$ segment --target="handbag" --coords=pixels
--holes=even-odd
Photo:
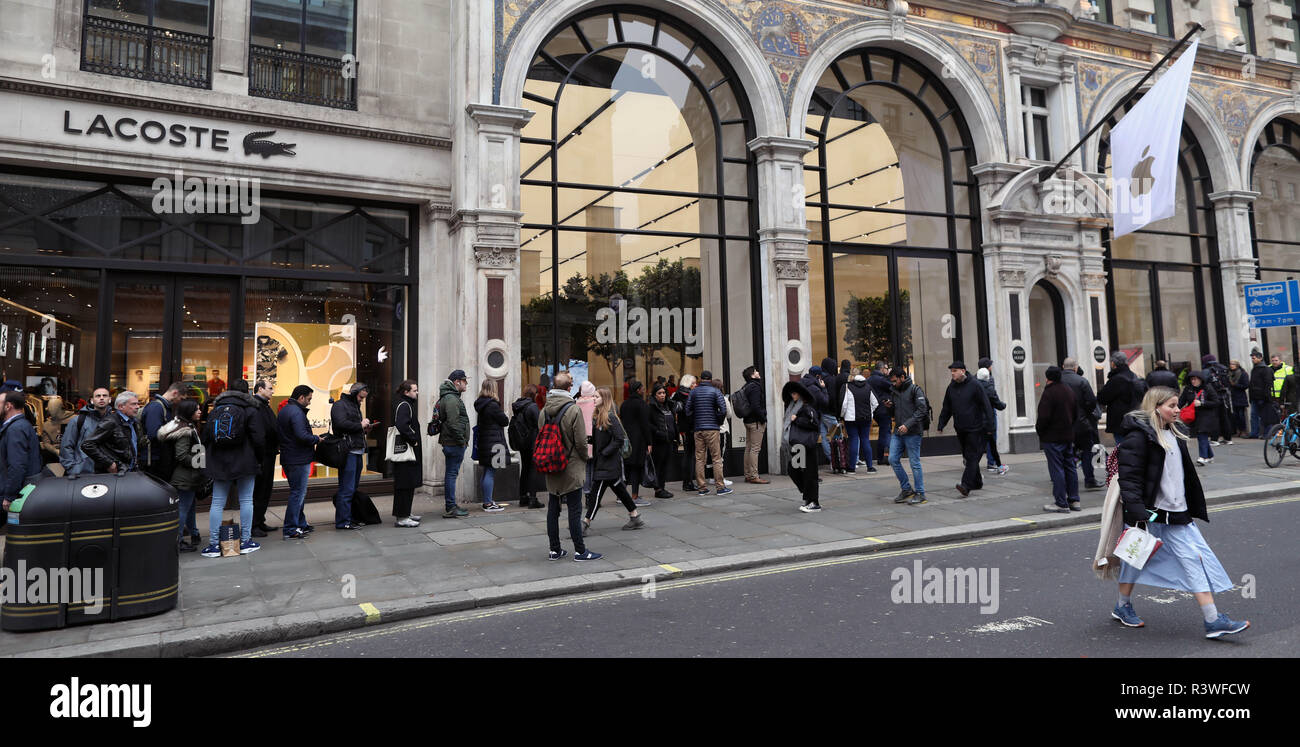
[[[653,459],[647,459],[645,464],[641,486],[648,488],[657,488],[657,474]]]
[[[399,463],[415,461],[415,452],[401,435],[396,426],[389,426],[387,432],[385,456],[385,460],[395,463]]]
[[[345,463],[350,450],[343,437],[335,434],[329,433],[322,437],[315,449],[315,461],[336,469],[341,468]]]
[[[1198,394],[1191,403],[1180,409],[1180,419],[1185,423],[1189,425],[1194,425],[1196,418],[1196,408],[1195,403],[1201,400],[1203,394]]]
[[[1146,531],[1137,527],[1128,527],[1121,535],[1117,543],[1114,554],[1124,562],[1140,570],[1163,543],[1153,535]]]

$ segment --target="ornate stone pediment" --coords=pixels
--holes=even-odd
[[[809,262],[807,260],[779,259],[774,262],[777,279],[802,280],[807,279]]]

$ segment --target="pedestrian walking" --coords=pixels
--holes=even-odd
[[[1082,510],[1078,489],[1078,475],[1074,460],[1075,423],[1078,416],[1078,405],[1074,394],[1068,385],[1062,383],[1063,369],[1054,365],[1045,370],[1047,382],[1040,396],[1035,426],[1042,449],[1046,456],[1049,474],[1052,482],[1054,503],[1045,504],[1042,509],[1047,512],[1067,513]]]
[[[280,409],[276,417],[276,427],[281,450],[281,464],[289,484],[289,493],[282,530],[283,539],[303,539],[315,529],[307,523],[304,513],[305,496],[314,458],[314,448],[322,439],[311,431],[307,413],[313,397],[312,387],[301,383],[292,390],[290,397]]]
[[[143,407],[140,416],[147,438],[147,444],[142,444],[140,463],[141,468],[160,479],[166,481],[171,469],[170,454],[165,452],[160,446],[157,434],[162,425],[172,420],[174,407],[183,398],[184,386],[181,382],[173,382],[163,393],[152,395],[148,404]]]
[[[608,387],[600,387],[598,391],[598,404],[594,414],[592,439],[593,455],[593,488],[586,500],[586,512],[583,522],[583,537],[587,534],[588,529],[599,511],[604,494],[607,489],[612,491],[628,512],[628,521],[622,528],[627,531],[643,528],[645,524],[638,511],[638,504],[628,490],[625,483],[625,459],[623,455],[625,442],[631,443],[631,438],[621,419],[614,415],[614,402],[612,392]],[[635,453],[636,445],[632,444],[628,455]],[[639,382],[629,389],[634,393]]]
[[[1214,429],[1217,436],[1216,445],[1224,446],[1233,445],[1234,428],[1231,410],[1231,392],[1230,373],[1228,367],[1218,361],[1213,354],[1202,355],[1203,371],[1206,377],[1204,384],[1212,389],[1218,400],[1215,410],[1217,417],[1217,424]]]
[[[204,472],[213,484],[213,495],[209,515],[209,545],[200,553],[205,557],[220,557],[219,532],[226,503],[232,492],[238,499],[241,537],[240,554],[247,554],[260,550],[260,545],[252,540],[253,494],[259,468],[259,457],[266,440],[263,424],[256,411],[258,405],[247,391],[248,385],[244,379],[237,379],[213,401],[208,422],[201,436],[206,458]]]
[[[867,367],[862,367],[854,377],[846,383],[842,397],[841,416],[848,434],[846,470],[849,474],[855,474],[857,465],[865,462],[868,473],[877,473],[874,463],[870,437],[870,431],[875,411],[880,405],[866,377]]]
[[[1252,363],[1248,396],[1251,410],[1249,438],[1256,439],[1263,437],[1263,433],[1277,421],[1276,412],[1272,400],[1272,392],[1274,371],[1264,360],[1263,354],[1258,350],[1253,350],[1250,356]]]
[[[1138,408],[1146,389],[1146,384],[1133,373],[1128,365],[1128,356],[1120,351],[1114,351],[1110,358],[1110,374],[1106,383],[1097,395],[1098,405],[1105,409],[1107,423],[1106,432],[1113,434],[1117,441],[1123,438],[1124,416],[1129,412]]]
[[[1179,380],[1178,376],[1168,369],[1168,365],[1166,361],[1162,360],[1157,360],[1152,371],[1147,374],[1145,378],[1145,382],[1148,388],[1154,388],[1158,386],[1163,386],[1177,390],[1179,387]]]
[[[827,357],[822,360],[822,365],[811,367],[808,373],[801,378],[801,382],[813,397],[815,406],[819,414],[819,436],[823,454],[828,465],[831,461],[831,440],[828,432],[838,424],[837,409],[832,401],[832,396],[835,373],[833,359]]]
[[[110,406],[112,398],[107,386],[97,386],[93,389],[89,402],[77,412],[66,428],[60,446],[60,462],[64,469],[64,475],[69,476],[95,472],[94,463],[82,449],[83,443],[95,430],[101,422],[113,410]]]
[[[550,455],[542,453],[553,446],[563,454],[565,466],[562,470],[545,472],[548,494],[547,530],[549,545],[549,561],[562,559],[567,553],[560,544],[559,521],[562,506],[567,507],[570,536],[574,546],[574,560],[578,562],[599,559],[603,555],[587,550],[583,538],[582,518],[583,514],[582,488],[586,473],[588,439],[582,415],[571,393],[572,377],[568,371],[560,371],[555,376],[539,421],[539,432],[535,456],[540,470],[549,466],[539,460]],[[552,439],[552,435],[558,437],[558,445]]]
[[[672,402],[669,398],[666,385],[656,385],[652,391],[649,406],[652,451],[651,456],[655,477],[655,497],[662,499],[670,499],[674,495],[665,489],[665,484],[669,460],[675,452],[679,437],[676,416]]]
[[[1203,466],[1213,462],[1214,453],[1211,444],[1212,434],[1216,433],[1219,427],[1218,394],[1208,382],[1209,374],[1204,371],[1197,371],[1189,374],[1187,386],[1183,390],[1179,398],[1180,410],[1189,406],[1194,407],[1191,431],[1197,438],[1200,452],[1196,461],[1197,466]]]
[[[746,413],[742,418],[746,432],[746,445],[743,464],[745,482],[755,484],[769,484],[769,480],[762,478],[759,473],[759,457],[767,428],[768,419],[761,375],[756,366],[749,366],[741,373],[745,383],[740,390],[746,407]]]
[[[352,513],[352,501],[359,485],[366,445],[366,437],[375,423],[363,415],[362,404],[368,395],[368,386],[360,381],[352,385],[348,392],[341,394],[331,407],[331,420],[333,433],[343,438],[348,449],[348,453],[343,465],[339,470],[337,491],[334,497],[335,513],[335,528],[341,530],[359,529],[365,524],[354,520]],[[231,387],[233,391],[239,385],[237,380]]]
[[[711,385],[695,386],[686,404],[686,411],[692,420],[695,442],[695,475],[698,486],[697,495],[709,495],[709,489],[705,480],[705,465],[708,458],[713,459],[713,471],[717,487],[717,495],[724,495],[734,492],[725,483],[720,442],[719,428],[727,413],[725,398],[720,391]]]
[[[1117,447],[1118,479],[1124,525],[1142,528],[1164,543],[1139,570],[1125,563],[1118,573],[1118,600],[1111,616],[1130,628],[1145,625],[1132,606],[1131,596],[1135,583],[1162,589],[1175,589],[1193,593],[1202,612],[1206,638],[1216,638],[1241,632],[1250,626],[1249,621],[1235,621],[1218,611],[1212,594],[1230,591],[1234,584],[1192,520],[1209,521],[1204,493],[1185,444],[1188,437],[1180,422],[1180,399],[1176,390],[1160,387],[1146,393],[1139,410],[1126,416],[1123,430],[1127,435]]]
[[[806,513],[820,512],[816,443],[821,415],[815,406],[816,399],[803,383],[791,381],[786,383],[781,391],[784,408],[782,445],[787,455],[787,471],[800,493],[803,502],[799,510]]]
[[[928,428],[930,417],[930,407],[922,389],[912,381],[905,368],[897,367],[890,371],[892,416],[895,424],[889,447],[890,463],[900,484],[901,492],[894,500],[895,504],[922,505],[926,503],[921,461],[921,444],[924,431]],[[909,458],[913,481],[909,483],[907,472],[901,467],[904,454]]]
[[[122,473],[139,469],[141,448],[146,448],[147,440],[143,424],[135,417],[140,408],[138,396],[130,390],[124,390],[115,397],[113,411],[102,419],[94,432],[82,442],[82,449],[94,464],[94,473]]]
[[[1103,486],[1096,479],[1093,461],[1094,448],[1100,443],[1097,432],[1101,411],[1091,385],[1081,372],[1074,357],[1066,357],[1062,364],[1062,383],[1068,387],[1074,395],[1077,407],[1074,429],[1074,450],[1077,461],[1084,474],[1084,488],[1090,490],[1100,490]]]
[[[627,458],[623,460],[625,475],[633,501],[639,506],[649,505],[650,501],[640,498],[639,494],[646,464],[652,448],[650,414],[648,406],[644,399],[642,382],[634,378],[629,384],[629,395],[618,409],[618,419],[622,425],[630,442],[631,449]]]
[[[1243,437],[1247,436],[1247,413],[1250,384],[1250,377],[1238,360],[1232,359],[1229,364],[1228,381],[1230,389],[1233,435]]]
[[[997,448],[997,412],[1006,409],[1006,403],[998,397],[995,384],[992,378],[991,369],[982,363],[987,362],[991,365],[991,360],[987,358],[980,358],[981,365],[976,374],[976,380],[984,390],[993,410],[992,430],[989,435],[986,449],[987,471],[1000,475],[1005,475],[1010,469],[1001,462],[1000,454]]]
[[[166,480],[178,491],[178,545],[180,552],[186,553],[198,551],[197,543],[186,543],[188,527],[194,524],[195,503],[197,492],[204,487],[207,478],[203,474],[202,468],[205,457],[198,429],[201,413],[198,403],[190,399],[183,399],[176,404],[174,417],[158,429],[157,435],[160,448],[170,449],[172,469]]]
[[[463,370],[456,368],[440,386],[437,406],[441,425],[439,440],[445,460],[444,495],[445,509],[442,518],[465,518],[469,512],[457,505],[457,480],[471,435],[468,415],[460,395],[468,388],[467,376]]]
[[[7,521],[7,513],[13,501],[19,498],[24,487],[39,481],[43,465],[41,461],[39,441],[35,428],[26,418],[26,396],[20,391],[9,390],[0,395],[0,458],[0,513],[0,517]]]
[[[417,414],[419,390],[417,381],[407,378],[397,387],[398,400],[394,409],[394,425],[397,431],[397,435],[414,454],[414,459],[393,463],[394,494],[392,510],[396,526],[406,528],[419,527],[422,516],[411,513],[415,490],[423,484],[422,465],[422,437]]]
[[[889,462],[888,446],[892,436],[892,427],[891,384],[888,376],[889,372],[889,365],[880,361],[868,378],[868,382],[871,387],[879,405],[875,411],[874,418],[877,428],[878,439],[874,454],[877,460],[877,464],[883,466]]]
[[[274,483],[275,469],[280,447],[276,412],[271,408],[270,400],[274,394],[273,384],[268,379],[258,379],[253,388],[253,398],[256,405],[256,415],[261,419],[263,432],[267,435],[259,453],[259,471],[254,488],[252,537],[263,538],[280,528],[266,524],[266,515]]]
[[[520,468],[519,481],[520,497],[519,504],[521,508],[538,509],[545,507],[538,499],[535,485],[538,479],[533,462],[533,450],[535,446],[539,416],[541,408],[536,402],[539,386],[530,384],[524,387],[521,396],[511,405],[512,415],[507,432],[510,447],[520,454]]]
[[[677,419],[677,426],[683,451],[680,465],[683,477],[682,492],[690,492],[698,489],[694,479],[695,467],[695,446],[693,420],[686,408],[690,395],[697,383],[695,375],[686,374],[681,377],[677,390],[670,396]]]
[[[957,360],[949,365],[951,381],[947,388],[937,424],[937,430],[940,434],[951,418],[962,448],[965,467],[961,480],[955,487],[963,499],[972,491],[983,488],[983,479],[979,469],[980,458],[985,454],[985,441],[992,429],[993,417],[992,407],[982,387],[970,377],[963,361]]]
[[[477,460],[482,472],[481,488],[482,494],[482,507],[485,512],[497,513],[505,510],[505,505],[494,501],[493,496],[497,464],[502,456],[508,458],[508,446],[505,436],[505,428],[509,422],[497,398],[496,384],[491,380],[485,378],[473,406],[477,416]]]

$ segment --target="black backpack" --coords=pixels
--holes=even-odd
[[[211,424],[212,440],[215,446],[236,446],[242,444],[246,438],[247,420],[247,408],[241,404],[227,402],[216,407],[211,413]]]
[[[511,449],[521,453],[528,449],[527,436],[530,431],[527,421],[529,412],[525,409],[512,417],[507,428],[507,440]]]
[[[730,402],[735,415],[743,419],[753,414],[747,397],[744,391],[745,386],[730,395]]]

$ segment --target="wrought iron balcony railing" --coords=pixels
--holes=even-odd
[[[211,37],[88,15],[83,18],[81,70],[199,88],[211,88]]]
[[[250,44],[249,65],[249,95],[344,109],[356,109],[356,63],[328,57]]]

